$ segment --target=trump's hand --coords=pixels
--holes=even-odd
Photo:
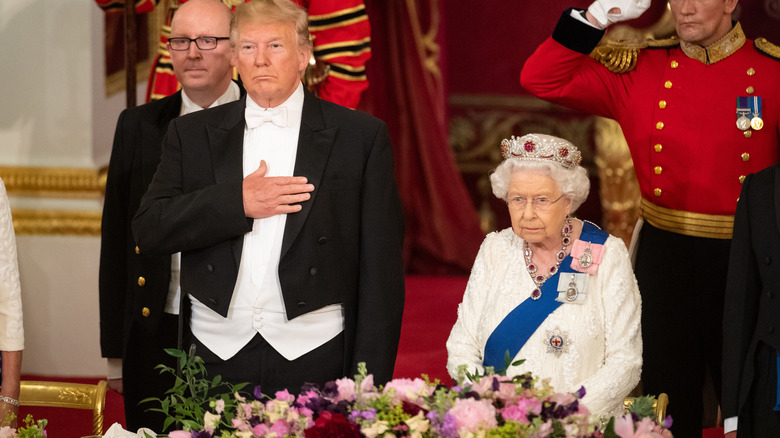
[[[250,217],[255,219],[268,217],[280,214],[296,213],[303,208],[296,204],[310,199],[310,192],[314,190],[314,186],[307,183],[307,177],[266,177],[268,166],[263,159],[256,171],[247,176],[243,181],[243,203],[246,217]]]
[[[589,21],[594,24],[603,29],[612,24],[637,18],[649,8],[652,0],[597,0],[589,6],[586,16]]]

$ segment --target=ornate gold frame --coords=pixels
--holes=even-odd
[[[106,169],[67,168],[63,167],[28,167],[0,166],[0,175],[10,195],[31,197],[81,199],[101,199],[104,195],[105,187]],[[77,235],[100,236],[102,214],[98,212],[45,209],[12,209],[12,216],[16,234],[41,235]]]

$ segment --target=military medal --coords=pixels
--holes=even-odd
[[[743,131],[748,130],[751,126],[751,118],[747,116],[751,115],[751,106],[748,97],[737,97],[737,108],[736,113],[737,117],[736,124],[737,128]]]
[[[750,122],[750,126],[755,130],[759,130],[763,128],[764,123],[761,117],[761,97],[756,96],[751,99],[751,112],[753,117]]]

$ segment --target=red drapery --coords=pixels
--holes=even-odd
[[[465,273],[470,269],[484,235],[479,227],[478,216],[455,163],[454,156],[448,142],[448,127],[445,90],[439,44],[444,27],[437,0],[367,0],[366,4],[372,29],[372,58],[367,67],[370,86],[364,95],[362,108],[387,122],[394,145],[396,176],[406,215],[405,259],[408,273],[442,274]]]

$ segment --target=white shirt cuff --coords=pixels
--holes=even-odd
[[[724,422],[724,434],[737,430],[738,420],[738,416],[733,416],[735,417],[730,417],[725,419]]]
[[[122,358],[107,358],[107,379],[122,379]]]

